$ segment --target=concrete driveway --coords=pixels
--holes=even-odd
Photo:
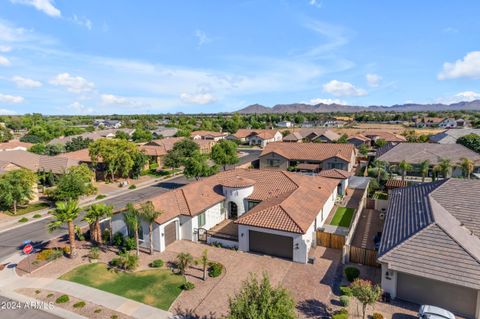
[[[228,309],[228,298],[241,288],[242,282],[252,274],[262,277],[262,273],[267,273],[273,285],[281,285],[289,290],[297,303],[298,313],[301,318],[321,317],[332,296],[331,285],[335,278],[340,259],[340,251],[321,247],[316,248],[314,254],[317,258],[314,264],[300,264],[277,258],[213,247],[202,244],[185,241],[177,241],[168,247],[159,257],[167,261],[173,261],[179,252],[188,252],[196,258],[200,256],[204,249],[208,249],[209,259],[223,264],[226,268],[224,274],[218,278],[209,278],[203,282],[201,267],[193,266],[187,273],[187,279],[195,284],[195,288],[190,291],[184,291],[171,306],[170,311],[174,313],[192,315],[194,314],[201,317],[218,318],[227,313]]]

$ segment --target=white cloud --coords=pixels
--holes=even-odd
[[[467,54],[463,59],[456,60],[455,62],[451,63],[448,62],[443,64],[443,69],[438,75],[438,79],[441,80],[459,78],[471,78],[476,79],[480,78],[480,51],[472,51]]]
[[[309,0],[309,4],[318,8],[321,8],[322,6],[322,2],[319,0]]]
[[[380,80],[381,82],[382,78],[380,75],[376,74],[372,74],[368,73],[370,74],[366,74],[366,78],[367,82],[370,87],[378,87],[380,84]]]
[[[15,96],[11,95],[3,94],[0,93],[0,102],[3,103],[16,104],[24,102],[24,98],[20,96]]]
[[[452,96],[441,97],[437,99],[436,100],[437,103],[449,104],[461,102],[468,102],[476,100],[480,100],[480,94],[479,92],[469,91],[464,91],[456,94]]]
[[[92,30],[93,24],[88,18],[84,17],[78,17],[77,15],[73,15],[72,21],[76,24],[83,27],[87,28],[88,30]]]
[[[39,81],[19,76],[15,76],[13,77],[12,77],[11,81],[15,82],[16,86],[20,88],[37,88],[42,86],[42,83]]]
[[[74,114],[90,114],[94,113],[94,109],[91,107],[87,107],[79,102],[77,101],[67,106],[70,109],[74,111]]]
[[[337,104],[346,105],[347,103],[346,101],[338,99],[322,98],[314,98],[309,101],[308,104],[314,105],[321,104],[326,104],[328,105],[333,104]]]
[[[367,91],[363,89],[355,87],[354,85],[348,82],[342,82],[337,80],[333,80],[323,85],[323,90],[335,96],[363,96],[367,95]]]
[[[204,31],[200,30],[196,30],[195,32],[195,36],[197,37],[198,42],[198,46],[203,46],[201,45],[207,44],[211,42],[212,42],[212,40]]]
[[[49,82],[52,84],[66,87],[68,91],[75,93],[80,93],[92,91],[94,88],[94,83],[88,81],[84,78],[79,76],[73,76],[68,73],[60,73],[53,79]]]
[[[41,11],[46,14],[53,17],[60,17],[61,15],[61,11],[57,8],[54,5],[54,0],[10,0],[11,2],[15,4],[19,4],[31,6],[40,11]]]
[[[128,105],[132,104],[132,101],[131,101],[125,97],[113,95],[111,94],[102,94],[101,96],[101,100],[103,104],[110,105]]]
[[[0,55],[0,65],[3,66],[9,66],[11,64],[9,59],[5,57]]]
[[[9,52],[10,52],[12,48],[9,46],[4,45],[0,45],[0,52],[4,53]]]
[[[193,104],[197,104],[204,105],[212,103],[216,101],[216,97],[209,93],[199,93],[195,94],[183,93],[180,96],[181,100],[186,103]]]
[[[0,115],[15,115],[18,113],[16,112],[15,111],[6,109],[0,108]]]

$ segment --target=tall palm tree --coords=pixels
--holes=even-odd
[[[411,171],[413,168],[413,166],[409,163],[404,160],[402,160],[399,165],[399,167],[402,173],[402,181],[405,180],[405,177],[408,171]]]
[[[123,215],[125,223],[127,224],[129,231],[133,232],[136,244],[136,255],[138,256],[140,255],[139,246],[139,241],[140,215],[140,211],[137,209],[135,207],[132,203],[128,203],[130,204],[127,204],[127,210]]]
[[[385,172],[385,168],[389,165],[388,162],[385,161],[375,160],[373,163],[375,170],[376,168],[377,181],[380,182],[380,178],[382,174],[383,173]]]
[[[439,171],[442,174],[443,178],[448,178],[448,176],[450,172],[452,167],[451,160],[447,159],[440,159],[440,160],[437,166]]]
[[[66,224],[68,225],[68,232],[70,248],[70,253],[69,257],[72,258],[76,255],[75,246],[75,229],[74,220],[78,217],[80,210],[79,206],[77,201],[73,200],[69,200],[65,202],[57,202],[56,207],[53,211],[53,216],[55,220],[49,223],[48,226],[49,231],[51,232],[63,225]]]
[[[463,174],[466,178],[470,179],[471,174],[473,173],[474,167],[474,163],[473,161],[469,159],[464,157],[465,158],[461,158],[460,166],[462,169]]]
[[[143,203],[141,206],[141,214],[142,218],[146,220],[149,224],[149,234],[150,252],[151,256],[153,253],[153,225],[156,219],[160,216],[162,212],[158,211],[156,211],[154,206],[152,202],[150,201]]]
[[[177,264],[181,274],[184,275],[186,270],[190,265],[193,261],[193,258],[191,254],[182,252],[177,255]]]
[[[421,174],[422,178],[422,183],[425,182],[425,179],[428,174],[429,169],[430,165],[430,162],[427,160],[423,161],[422,161],[419,166],[419,170]]]
[[[84,218],[89,224],[91,233],[91,239],[100,244],[102,243],[102,236],[101,232],[100,221],[104,218],[111,217],[113,209],[113,207],[100,202],[99,204],[93,204],[89,209],[86,214]]]

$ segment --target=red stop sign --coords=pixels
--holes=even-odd
[[[33,246],[30,244],[26,244],[28,245],[25,245],[23,249],[23,253],[28,254],[30,254],[33,250]]]

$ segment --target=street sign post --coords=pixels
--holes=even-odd
[[[22,250],[24,254],[29,255],[33,250],[33,246],[29,243],[27,243],[23,248]],[[29,273],[31,273],[31,262],[32,261],[28,260],[29,269]]]

